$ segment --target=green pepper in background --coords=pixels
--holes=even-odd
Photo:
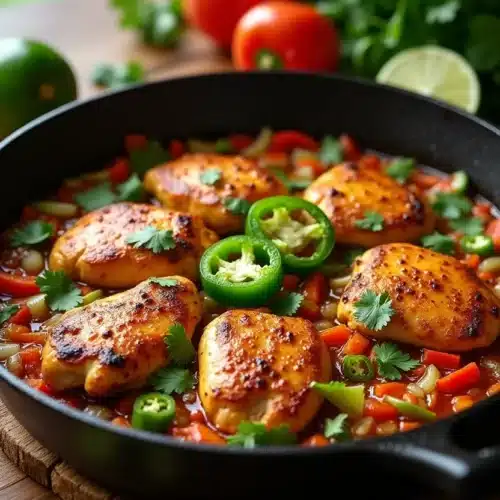
[[[134,402],[131,422],[133,427],[139,429],[154,432],[165,432],[175,417],[176,411],[176,405],[173,397],[159,393],[150,393],[139,396]]]
[[[329,401],[337,407],[340,411],[345,413],[352,417],[359,417],[363,415],[365,396],[365,388],[363,384],[351,386],[347,386],[341,382],[334,381],[327,383],[320,383],[315,381],[311,383],[310,387],[318,392]]]
[[[452,191],[459,194],[463,194],[467,191],[469,184],[469,179],[467,173],[464,171],[455,171],[451,176],[451,187]]]
[[[482,256],[488,256],[494,253],[494,245],[493,240],[490,236],[484,235],[479,235],[475,236],[465,236],[461,239],[460,244],[464,252],[467,253],[476,254]]]
[[[217,302],[226,306],[247,307],[256,307],[264,304],[280,289],[283,278],[282,260],[279,250],[271,241],[244,236],[232,236],[218,242],[205,251],[200,262],[200,268],[201,280],[204,291]]]
[[[391,396],[385,396],[383,400],[398,410],[401,415],[414,419],[419,420],[428,421],[432,421],[436,419],[436,414],[433,412],[416,404],[414,404],[395,398]]]
[[[154,46],[171,48],[177,45],[185,29],[185,24],[182,18],[180,10],[175,7],[175,2],[170,2],[159,4],[149,2],[144,4],[144,10],[141,15],[142,31],[142,38],[145,43]]]
[[[344,376],[350,380],[360,382],[364,382],[372,380],[374,377],[374,371],[373,364],[367,356],[361,355],[346,355],[343,359],[342,369]]]
[[[335,233],[331,222],[321,209],[309,202],[300,198],[291,196],[276,196],[263,199],[254,203],[248,212],[245,231],[247,235],[270,240],[278,247],[282,255],[283,263],[287,272],[300,274],[308,272],[319,267],[332,252],[335,242]],[[293,219],[291,214],[296,211],[302,211],[311,221]],[[303,253],[313,246],[310,255]]]

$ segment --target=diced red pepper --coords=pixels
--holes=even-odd
[[[322,274],[318,272],[314,272],[308,276],[304,284],[303,291],[305,298],[313,302],[318,305],[323,303],[327,298],[329,289],[328,284],[326,277]]]
[[[470,268],[474,270],[477,270],[481,260],[478,254],[466,254],[464,258],[460,261]]]
[[[40,378],[41,358],[41,347],[30,347],[20,351],[20,355],[25,373],[28,378]]]
[[[343,349],[343,354],[348,355],[356,355],[363,354],[367,350],[370,345],[370,341],[365,337],[356,331],[348,340],[345,345]]]
[[[311,321],[318,321],[321,317],[321,310],[319,305],[313,302],[308,299],[304,299],[298,311],[298,316]]]
[[[183,440],[199,443],[225,444],[225,440],[215,432],[202,423],[194,422],[186,427],[174,427],[172,430],[172,435]]]
[[[495,247],[495,251],[500,252],[500,219],[495,219],[490,222],[486,228],[486,229],[485,233],[493,239],[494,247]]]
[[[348,135],[342,134],[339,139],[340,143],[342,147],[344,159],[347,161],[358,161],[361,157],[361,153],[357,145],[353,139]]]
[[[128,161],[123,158],[118,158],[114,163],[108,170],[109,178],[111,182],[116,184],[121,183],[125,181],[129,178],[130,174],[130,170]]]
[[[363,155],[359,161],[360,168],[365,169],[379,170],[381,167],[381,159],[377,155],[371,155],[373,154],[368,155]]]
[[[169,153],[173,160],[179,158],[185,154],[186,150],[183,142],[175,139],[170,142],[169,147]]]
[[[463,391],[473,386],[479,382],[481,376],[479,367],[475,362],[471,362],[462,368],[442,378],[437,381],[437,389],[441,392],[455,394]]]
[[[146,136],[138,134],[132,134],[125,137],[125,148],[129,153],[134,150],[146,148],[148,141]]]
[[[472,215],[481,219],[486,222],[489,222],[492,218],[492,216],[491,211],[492,207],[490,203],[480,202],[474,205],[472,209]]]
[[[441,179],[441,177],[433,175],[426,174],[422,171],[416,170],[411,176],[411,181],[418,186],[421,190],[427,190],[435,186]]]
[[[3,272],[0,271],[0,293],[10,295],[14,297],[26,297],[40,293],[40,289],[36,283],[34,277],[24,277]]]
[[[329,440],[322,435],[320,434],[316,434],[312,436],[303,441],[302,446],[307,447],[317,447],[326,446],[330,444]]]
[[[197,411],[191,412],[189,416],[190,422],[194,422],[205,423],[205,418],[202,411],[198,410]]]
[[[31,320],[31,314],[30,310],[28,306],[24,304],[20,308],[15,314],[10,317],[9,322],[18,325],[28,325]]]
[[[234,134],[229,137],[229,141],[233,149],[237,152],[241,151],[249,146],[255,141],[252,136],[244,134]]]
[[[313,177],[318,177],[326,171],[326,167],[319,159],[311,158],[304,158],[302,159],[298,159],[294,162],[296,169],[306,168],[310,168],[312,173]]]
[[[407,385],[403,383],[399,382],[388,382],[384,383],[378,384],[374,386],[374,393],[376,397],[382,398],[386,395],[392,396],[400,399],[406,391]]]
[[[417,428],[421,427],[421,423],[413,421],[400,421],[399,425],[399,429],[401,432],[405,432],[417,429]]]
[[[396,419],[398,415],[397,409],[391,405],[387,403],[379,401],[375,399],[367,398],[365,402],[363,415],[372,417],[379,422]]]
[[[38,219],[38,218],[40,214],[38,210],[32,206],[30,205],[25,205],[23,209],[21,216],[21,220],[24,221],[29,221]]]
[[[119,417],[115,417],[111,422],[113,424],[122,427],[130,428],[131,426],[130,422],[124,417],[122,416],[117,416]]]
[[[338,325],[323,331],[322,331],[320,335],[322,339],[328,347],[340,347],[344,345],[350,337],[352,335],[352,331],[345,325]]]
[[[268,151],[275,152],[281,152],[290,153],[295,149],[301,149],[313,151],[317,151],[319,148],[319,144],[315,139],[308,135],[301,132],[290,130],[286,130],[284,131],[276,132],[272,137]]]
[[[461,360],[460,355],[452,354],[447,353],[428,349],[424,349],[423,354],[422,363],[426,365],[434,365],[438,368],[447,369],[455,369],[459,368]]]

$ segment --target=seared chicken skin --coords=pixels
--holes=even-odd
[[[386,174],[374,168],[360,168],[356,163],[350,162],[335,166],[315,180],[305,191],[303,197],[321,208],[330,219],[336,231],[336,239],[338,243],[357,245],[367,247],[394,242],[408,242],[416,240],[433,230],[435,223],[435,217],[429,205],[420,193],[407,186],[403,186]],[[376,212],[384,217],[382,230],[361,229],[356,223],[365,218],[367,212]]]
[[[202,314],[201,300],[194,284],[184,277],[171,276],[178,283],[170,288],[148,280],[127,291],[96,301],[84,307],[76,308],[67,312],[58,320],[47,328],[48,338],[42,353],[42,376],[45,382],[56,390],[62,390],[84,386],[85,391],[92,396],[107,396],[128,389],[143,386],[152,373],[167,363],[168,355],[164,339],[172,325],[178,323],[184,326],[187,336],[191,337]]]
[[[332,373],[331,363],[327,349],[313,325],[308,321],[300,318],[282,317],[253,310],[232,310],[224,313],[206,326],[199,345],[199,394],[208,418],[220,431],[234,433],[241,421],[246,420],[262,423],[270,427],[288,423],[292,431],[299,431],[310,421],[321,406],[322,398],[308,387],[312,381],[329,381]]]
[[[490,289],[477,277],[475,272],[455,258],[409,244],[396,243],[375,247],[356,260],[351,281],[347,286],[339,303],[338,319],[364,334],[381,339],[389,339],[443,351],[466,351],[490,345],[500,332],[500,302]],[[370,330],[355,318],[355,304],[367,289],[379,294],[386,292],[390,295],[395,313],[387,326],[379,331]]]
[[[251,203],[263,198],[287,193],[286,186],[269,171],[258,166],[255,161],[238,156],[228,156],[212,154],[188,154],[176,160],[150,170],[146,173],[144,181],[145,188],[159,199],[164,206],[172,209],[184,211],[202,217],[207,225],[221,235],[243,229],[244,215],[232,212],[225,204],[229,198],[237,198]],[[204,176],[208,173],[215,175],[212,179]]]
[[[62,270],[73,279],[82,281],[91,285],[112,288],[124,288],[136,285],[148,277],[178,274],[191,279],[197,279],[199,258],[206,248],[218,240],[217,234],[205,227],[200,218],[184,213],[175,212],[152,205],[122,202],[108,206],[85,215],[69,230],[57,240],[50,254],[49,263],[50,270]],[[127,242],[127,237],[150,226],[162,230],[172,230],[175,248],[157,254],[146,248],[137,248]]]

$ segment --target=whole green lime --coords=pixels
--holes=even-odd
[[[77,86],[75,76],[71,67],[60,54],[46,44],[26,39],[9,38],[0,40],[0,140],[18,128],[30,121],[56,108],[77,98]]]

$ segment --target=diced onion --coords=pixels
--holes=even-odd
[[[477,270],[481,273],[485,272],[490,273],[496,273],[500,272],[500,257],[496,256],[497,257],[490,257],[481,262]]]
[[[28,307],[33,318],[38,321],[43,321],[49,317],[50,313],[49,309],[46,303],[45,294],[39,294],[29,298],[26,303]]]
[[[387,421],[385,422],[379,423],[376,428],[376,434],[379,435],[390,435],[396,433],[398,430],[398,426],[396,422],[394,421]]]
[[[62,316],[62,313],[57,313],[44,322],[43,326],[45,327],[49,327],[58,322]]]
[[[497,297],[500,298],[500,284],[497,284],[493,289],[494,292]]]
[[[25,252],[21,260],[21,266],[28,274],[32,275],[36,275],[42,271],[45,265],[44,257],[41,253],[35,250],[31,249]]]
[[[373,417],[363,417],[357,422],[353,425],[352,430],[353,435],[358,437],[362,437],[368,435],[371,431],[375,425],[375,421]]]
[[[330,287],[333,291],[340,288],[344,288],[349,282],[351,278],[351,275],[348,275],[336,278],[331,278],[330,281]]]
[[[78,213],[78,209],[77,205],[70,203],[48,200],[50,201],[41,201],[33,205],[39,211],[46,214],[51,215],[62,218],[69,218],[73,217]]]
[[[15,344],[11,343],[13,344],[0,344],[0,361],[4,361],[10,357],[16,354],[20,351],[20,346],[19,344]]]
[[[316,331],[321,331],[326,330],[333,327],[333,323],[327,320],[321,320],[315,323],[315,328],[318,330]]]
[[[338,303],[336,302],[331,302],[324,304],[321,309],[322,316],[327,319],[332,320],[336,319],[337,315]]]
[[[441,376],[440,372],[435,365],[428,365],[423,375],[416,383],[424,392],[426,394],[431,393],[435,388],[438,380]]]
[[[6,362],[6,367],[10,372],[19,377],[22,377],[24,373],[24,369],[21,357],[19,353],[16,353],[8,358]]]
[[[414,383],[410,383],[407,387],[407,391],[412,394],[419,398],[423,398],[425,397],[425,393],[422,388],[418,385]]]
[[[270,144],[273,133],[270,128],[263,128],[258,136],[253,143],[246,148],[241,151],[242,155],[250,157],[255,157],[259,156],[265,152],[268,148]]]
[[[112,420],[115,416],[114,412],[110,409],[104,406],[98,405],[88,405],[84,410],[84,412],[98,418],[105,420]]]
[[[83,297],[83,305],[87,305],[93,302],[102,298],[103,296],[103,291],[101,290],[92,290],[94,291],[90,292]]]

